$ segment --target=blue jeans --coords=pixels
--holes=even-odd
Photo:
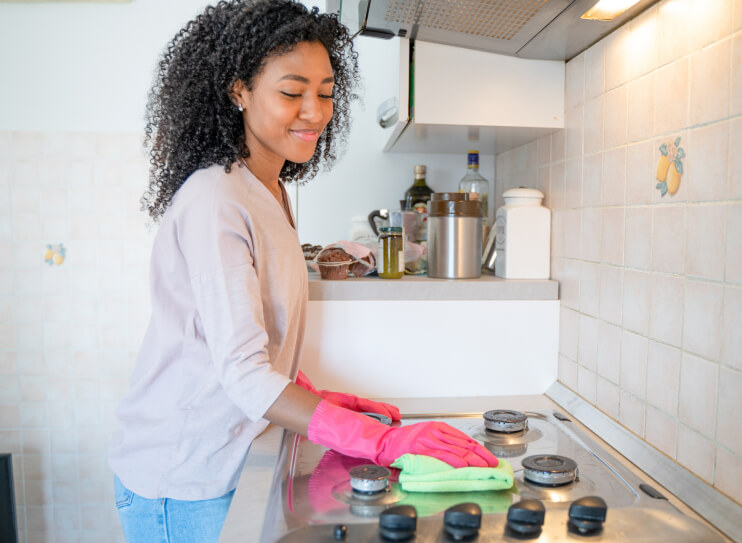
[[[234,494],[234,490],[221,497],[207,500],[191,501],[171,499],[145,499],[124,486],[116,475],[114,477],[114,488],[116,505],[127,543],[216,543],[218,539]]]

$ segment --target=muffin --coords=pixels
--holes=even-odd
[[[341,249],[337,248],[333,248],[322,252],[317,259],[317,263],[320,273],[321,279],[338,280],[347,278],[348,274],[348,268],[353,259],[348,253]]]

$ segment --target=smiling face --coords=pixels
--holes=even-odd
[[[307,162],[313,155],[319,138],[334,113],[332,95],[334,83],[333,72],[327,51],[320,43],[300,42],[288,53],[269,58],[261,71],[256,77],[250,91],[238,81],[234,89],[235,100],[242,105],[246,142],[249,152],[248,165],[255,175],[262,179],[260,172],[271,172],[269,176],[277,176],[286,160],[298,163]]]

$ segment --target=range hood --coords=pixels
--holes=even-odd
[[[642,0],[612,21],[582,20],[580,16],[593,7],[597,0],[361,0],[358,6],[358,31],[360,35],[384,38],[400,37],[532,59],[568,61],[657,1],[653,0]]]

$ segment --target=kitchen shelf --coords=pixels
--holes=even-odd
[[[349,278],[339,281],[321,280],[318,272],[309,272],[309,301],[318,301],[391,300],[395,301],[418,300],[448,300],[452,301],[469,300],[558,300],[558,282],[554,280],[516,280],[499,278],[492,275],[484,275],[476,279],[436,279],[425,276],[406,275],[399,279],[387,280],[376,277]]]

